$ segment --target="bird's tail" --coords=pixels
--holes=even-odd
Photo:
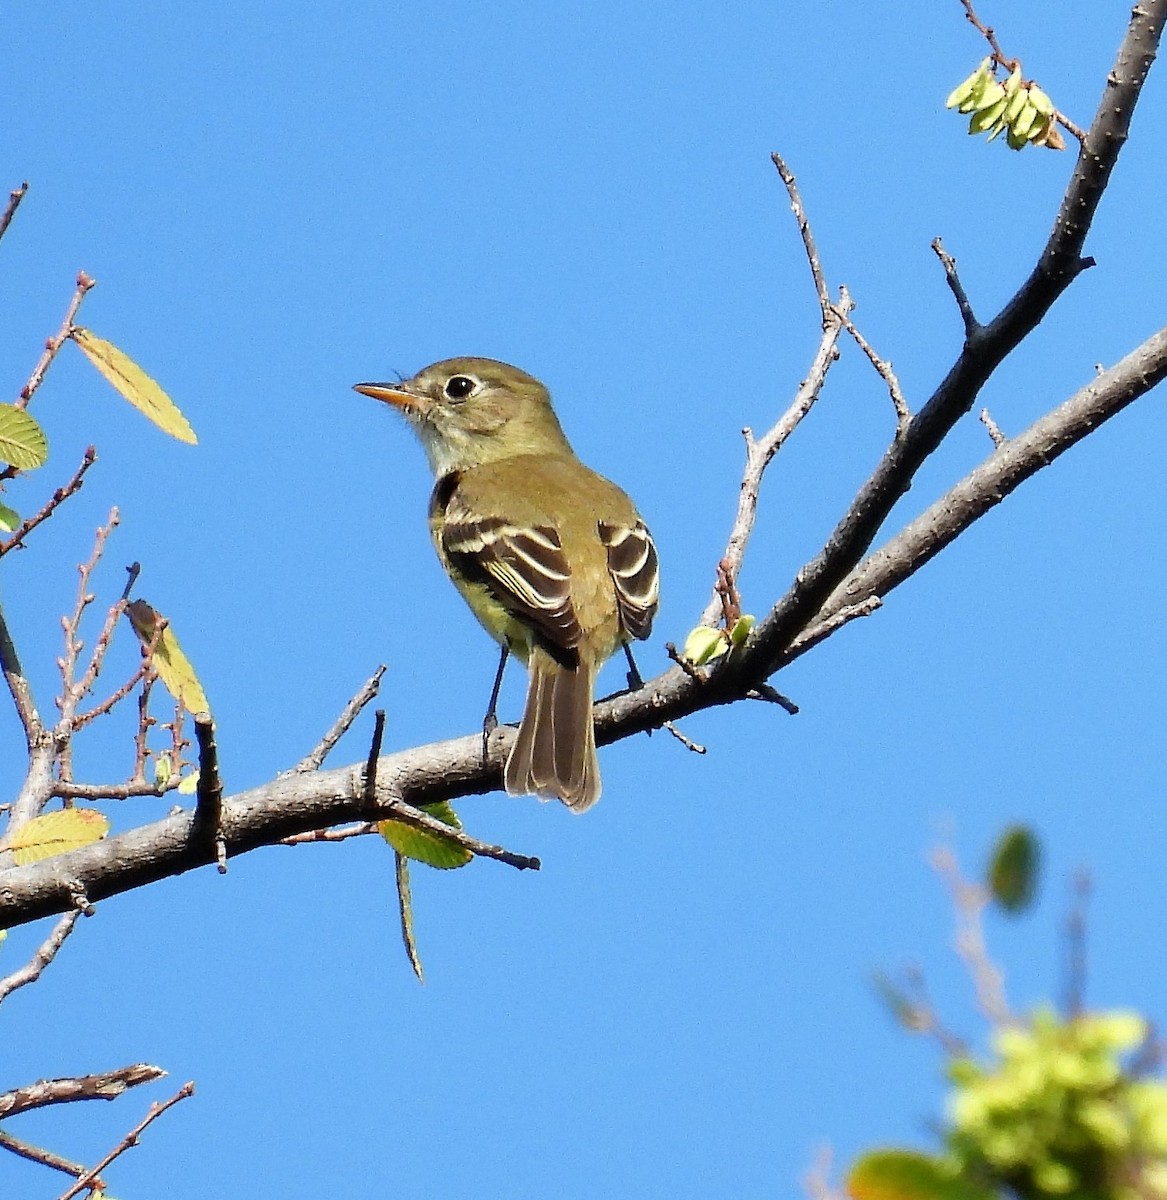
[[[504,776],[506,791],[511,795],[535,794],[544,799],[558,798],[574,811],[583,812],[598,799],[602,787],[596,753],[592,712],[595,666],[583,660],[575,668],[564,667],[538,646],[530,654],[527,698],[517,737],[506,764]]]

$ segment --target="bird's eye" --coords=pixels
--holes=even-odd
[[[462,400],[471,395],[478,387],[477,381],[471,377],[464,375],[454,375],[446,382],[444,390],[447,397],[453,400]]]

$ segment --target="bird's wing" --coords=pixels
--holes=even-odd
[[[520,527],[501,518],[475,514],[456,504],[449,505],[440,535],[444,552],[468,577],[484,584],[509,611],[533,624],[542,635],[555,646],[569,649],[578,646],[583,634],[571,601],[570,569],[555,529],[545,526]]]
[[[648,638],[659,601],[659,573],[657,553],[650,534],[643,522],[637,521],[634,525],[598,523],[599,535],[607,551],[608,568],[614,583],[622,626],[630,634],[639,639]]]

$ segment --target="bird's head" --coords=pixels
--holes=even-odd
[[[405,415],[417,432],[437,476],[520,454],[562,454],[570,450],[543,384],[519,368],[491,359],[461,356],[432,364],[405,381],[389,383],[363,383],[355,385],[355,391],[393,405]]]

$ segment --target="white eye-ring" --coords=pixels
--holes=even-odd
[[[444,385],[444,393],[450,399],[456,401],[464,400],[475,393],[481,385],[477,379],[464,374],[457,374],[450,377]]]

